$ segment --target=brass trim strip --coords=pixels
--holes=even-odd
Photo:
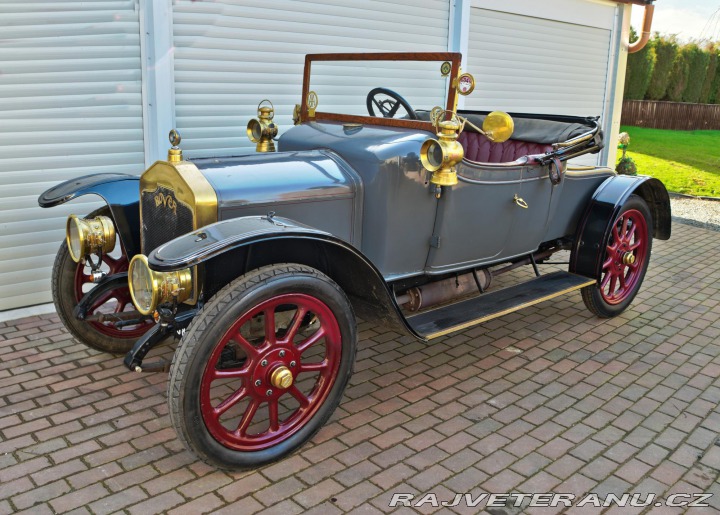
[[[458,325],[426,336],[428,340],[434,339],[455,332],[469,328],[479,324],[505,315],[519,310],[551,299],[596,283],[595,279],[589,279],[585,282],[580,284],[528,302],[521,304],[517,306]]]

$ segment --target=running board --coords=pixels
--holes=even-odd
[[[596,283],[595,280],[582,276],[560,271],[551,273],[520,284],[449,305],[430,310],[407,318],[409,325],[421,336],[429,340],[443,336],[453,332],[463,330],[490,320]]]

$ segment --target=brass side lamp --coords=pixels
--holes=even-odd
[[[268,100],[263,100],[258,105],[257,112],[258,118],[250,120],[247,125],[247,133],[249,140],[256,144],[256,152],[275,152],[275,147],[273,139],[278,135],[278,126],[273,122],[274,114],[274,105]],[[270,106],[262,106],[266,101]]]

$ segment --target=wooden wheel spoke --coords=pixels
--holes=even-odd
[[[612,276],[613,276],[612,271],[609,271],[602,280],[601,285],[600,283],[600,288],[603,289],[607,286]]]
[[[637,227],[637,225],[633,224],[632,225],[628,233],[626,240],[629,242],[632,240],[635,235]]]
[[[215,415],[219,417],[245,397],[247,395],[247,391],[244,386],[236,391],[229,397],[223,401],[217,406],[214,409]]]
[[[273,399],[268,402],[269,429],[270,432],[275,432],[279,430],[279,412],[278,399]]]
[[[328,360],[324,359],[323,361],[316,363],[311,363],[301,364],[299,371],[300,373],[305,372],[318,372],[324,370],[328,365]]]
[[[299,353],[302,353],[310,347],[316,343],[323,337],[325,333],[323,328],[321,327],[311,336],[299,344],[298,344],[297,348]]]
[[[275,314],[275,308],[272,306],[263,311],[264,317],[265,342],[272,345],[272,344],[276,343],[276,337]]]
[[[252,399],[245,411],[242,418],[239,423],[237,428],[236,433],[244,437],[256,413],[260,403],[256,399]]]
[[[215,369],[212,373],[212,380],[227,379],[232,379],[243,378],[247,376],[249,372],[249,366],[245,366],[245,367],[233,369],[220,369],[222,370]]]
[[[307,307],[299,306],[288,330],[285,339],[286,342],[291,343],[295,337],[298,332],[307,312]]]
[[[617,278],[614,272],[611,276],[609,290],[609,294],[610,296],[614,296],[614,294],[617,288]]]
[[[287,391],[299,402],[301,408],[305,408],[309,406],[310,402],[307,396],[303,393],[293,384]]]
[[[239,331],[234,335],[233,341],[237,343],[245,352],[248,358],[256,356],[258,353],[258,351],[255,346],[254,346],[241,335]]]

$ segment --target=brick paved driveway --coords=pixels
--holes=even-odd
[[[311,444],[286,461],[253,472],[233,474],[212,470],[183,450],[169,424],[165,398],[165,374],[130,374],[117,358],[87,350],[71,340],[54,315],[0,324],[0,512],[150,513],[164,511],[194,513],[217,510],[239,514],[264,510],[285,514],[313,510],[317,513],[390,511],[387,505],[393,492],[436,492],[440,500],[452,499],[451,492],[494,492],[641,493],[712,492],[713,512],[720,508],[720,447],[716,443],[720,429],[720,259],[720,233],[676,224],[670,242],[656,242],[650,270],[638,299],[629,311],[613,320],[597,320],[586,311],[577,292],[427,345],[363,324],[355,375],[340,408]],[[519,509],[493,510],[508,514]]]

